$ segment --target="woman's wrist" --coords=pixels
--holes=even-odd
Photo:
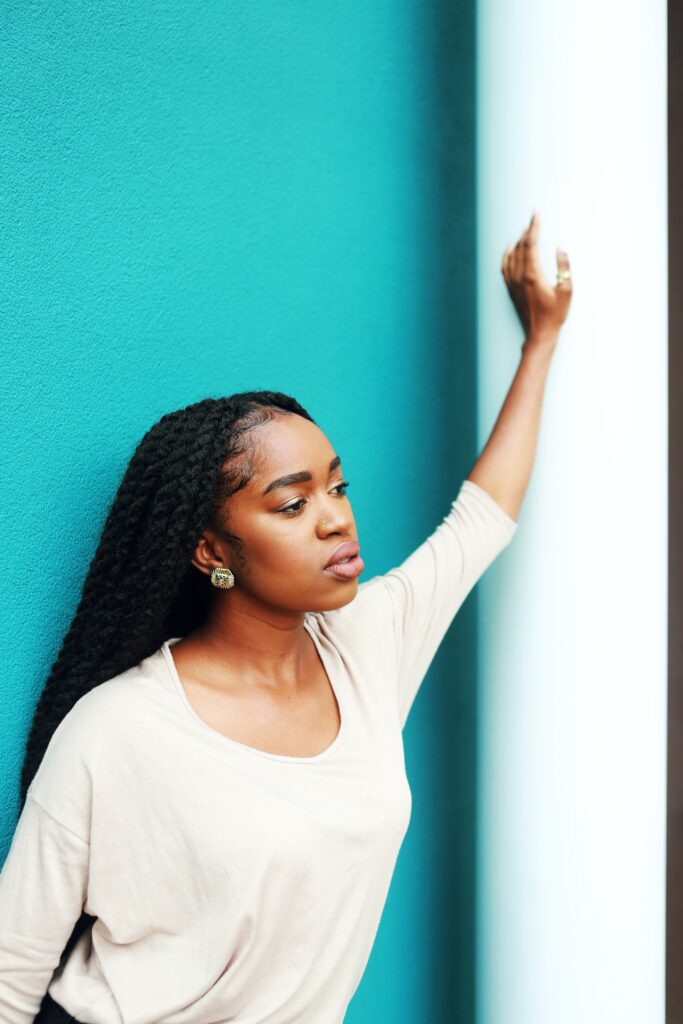
[[[529,351],[541,351],[553,352],[559,339],[560,327],[533,330],[526,333],[522,347],[522,353],[525,354]]]

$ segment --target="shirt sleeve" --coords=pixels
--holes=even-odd
[[[397,696],[401,727],[405,725],[410,709],[427,670],[457,611],[482,574],[514,536],[518,525],[483,488],[466,478],[447,514],[431,535],[399,565],[382,575],[374,577],[360,587],[380,587],[388,597],[391,611],[391,634],[397,660]],[[365,613],[372,615],[372,600],[363,602]]]
[[[34,1019],[75,924],[80,915],[86,899],[89,858],[89,844],[54,818],[37,802],[29,789],[0,878],[0,1021],[4,1024],[30,1024]]]

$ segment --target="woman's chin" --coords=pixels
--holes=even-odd
[[[339,586],[327,598],[324,602],[318,602],[319,606],[310,610],[321,612],[333,610],[343,607],[354,600],[358,591],[358,578],[343,581],[339,581]]]

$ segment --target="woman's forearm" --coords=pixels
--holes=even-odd
[[[467,478],[483,488],[513,519],[517,519],[530,477],[536,451],[544,391],[549,368],[556,345],[558,332],[552,331],[543,336],[528,337],[524,342],[519,365],[488,440]]]

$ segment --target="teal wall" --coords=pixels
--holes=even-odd
[[[1,198],[4,335],[10,345],[3,380],[5,581],[0,780],[3,856],[16,822],[18,771],[33,707],[72,614],[107,508],[138,438],[162,413],[207,396],[260,387],[292,392],[308,409],[343,455],[366,561],[365,580],[402,560],[439,522],[476,456],[473,3],[411,0],[232,4],[215,0],[186,4],[65,1],[54,4],[6,3],[3,60],[6,162]],[[474,873],[475,592],[458,615],[411,712],[404,738],[414,811],[368,969],[347,1016],[348,1021],[473,1021]]]

